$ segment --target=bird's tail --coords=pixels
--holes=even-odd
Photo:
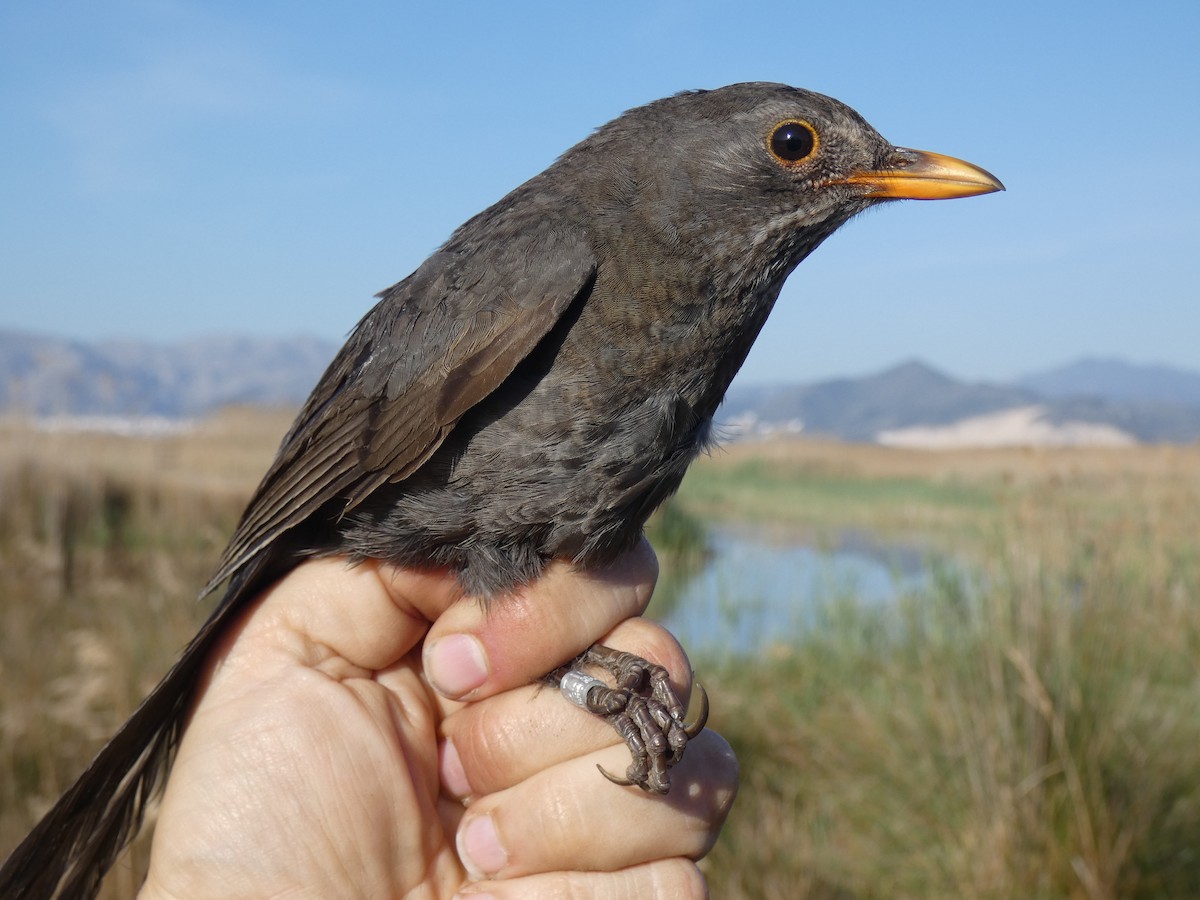
[[[149,801],[153,798],[173,758],[189,712],[200,672],[241,592],[233,584],[223,602],[188,645],[172,668],[77,780],[0,867],[0,898],[7,900],[82,900],[96,896],[105,873],[137,832]]]

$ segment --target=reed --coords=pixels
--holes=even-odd
[[[1200,895],[1200,756],[1200,457],[1195,448],[1144,448],[1118,454],[1090,451],[992,458],[1014,466],[973,555],[974,576],[944,571],[930,589],[887,608],[859,606],[852,597],[830,601],[818,625],[753,668],[733,659],[707,660],[716,728],[732,740],[742,762],[743,787],[726,833],[707,863],[715,897],[875,897],[1048,898],[1184,897]],[[973,468],[979,461],[945,458],[946,469]]]
[[[671,540],[663,559],[696,559],[693,517],[735,517],[810,537],[848,526],[920,535],[968,563],[942,572],[930,588],[886,608],[833,599],[793,643],[768,648],[752,662],[719,655],[695,661],[714,699],[713,725],[735,743],[744,784],[726,832],[705,865],[716,897],[770,898],[964,897],[1079,898],[1200,896],[1200,598],[1200,447],[925,452],[802,441],[734,445],[695,466],[661,532]],[[286,416],[236,410],[186,433],[151,439],[44,432],[21,423],[0,423],[0,855],[11,848],[161,674],[208,610],[195,599],[288,420]],[[144,861],[144,842],[110,879],[107,897],[131,897]]]

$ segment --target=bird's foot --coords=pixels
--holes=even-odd
[[[685,717],[684,707],[670,685],[668,670],[632,654],[595,644],[573,663],[552,673],[563,694],[572,702],[609,723],[621,736],[632,754],[632,761],[623,778],[598,767],[604,776],[618,785],[635,785],[650,793],[666,794],[670,787],[669,769],[681,760],[688,741],[703,730],[708,714],[707,695],[699,684],[694,684],[693,693],[699,695],[691,717]],[[598,668],[610,674],[615,682],[614,687],[586,673],[588,668]]]

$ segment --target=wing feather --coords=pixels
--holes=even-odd
[[[591,247],[580,229],[564,228],[539,215],[518,228],[503,203],[468,223],[408,278],[382,293],[380,301],[361,321],[320,380],[287,436],[249,505],[206,591],[213,589],[287,531],[332,502],[340,500],[342,512],[360,502],[381,484],[406,478],[429,458],[462,415],[492,392],[532,350],[578,296],[589,288],[596,269]]]

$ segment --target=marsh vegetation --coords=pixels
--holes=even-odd
[[[734,743],[742,764],[743,790],[721,841],[705,864],[715,897],[812,898],[922,897],[1021,898],[1179,897],[1200,895],[1200,533],[1200,447],[922,452],[793,440],[733,446],[695,465],[671,511],[657,522],[665,598],[708,562],[707,526],[752,527],[781,541],[829,548],[849,529],[930,550],[928,577],[884,604],[838,590],[823,598],[792,632],[747,654],[707,646],[693,659],[714,700],[712,724]],[[9,850],[161,674],[207,611],[194,600],[287,423],[287,415],[233,410],[186,434],[141,438],[42,432],[18,423],[0,424],[0,855]],[[110,878],[109,897],[132,895],[145,844]]]

